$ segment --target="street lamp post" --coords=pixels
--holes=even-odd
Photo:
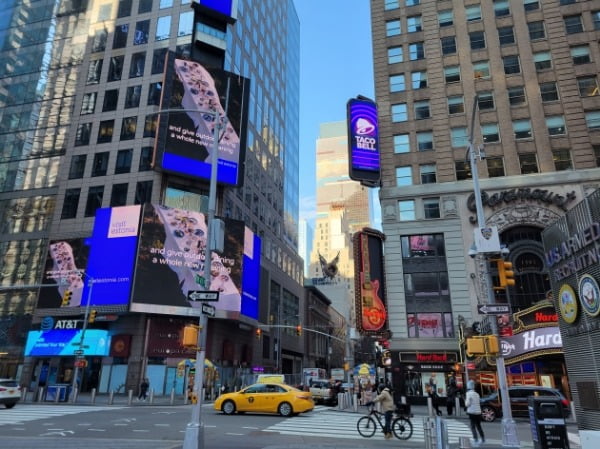
[[[512,417],[512,413],[509,400],[505,363],[501,352],[496,358],[498,381],[501,396],[503,417],[502,422],[502,446],[517,447],[521,446],[517,434],[516,423]],[[470,163],[472,175],[477,217],[477,225],[479,229],[486,224],[484,215],[478,176],[477,159],[482,160],[481,149],[477,149],[478,152],[476,156],[473,141],[475,120],[478,103],[478,97],[476,93],[474,100],[468,149]],[[485,303],[492,304],[495,302],[489,267],[489,261],[485,257],[485,268],[486,272],[483,280],[486,284],[484,288],[484,299]],[[493,334],[498,335],[497,323],[496,320],[491,320],[491,328]],[[479,251],[476,256],[480,256]]]
[[[88,290],[86,298],[86,303],[84,317],[84,321],[79,341],[77,345],[77,354],[75,360],[72,384],[71,400],[74,404],[77,400],[78,390],[79,364],[81,360],[84,360],[83,354],[84,350],[84,339],[87,328],[92,294],[93,284],[94,284],[93,279],[84,272],[80,272],[82,276],[88,277]]]

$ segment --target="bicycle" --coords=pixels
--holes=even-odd
[[[378,423],[383,433],[384,430],[384,413],[377,411],[373,404],[369,410],[369,414],[360,418],[357,423],[357,428],[358,432],[362,437],[369,438],[375,435]],[[412,435],[414,429],[409,417],[402,414],[398,414],[398,409],[394,412],[396,417],[392,419],[391,428],[392,432],[396,438],[403,440],[408,440]]]

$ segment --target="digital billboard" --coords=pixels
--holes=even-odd
[[[248,79],[221,69],[205,67],[198,62],[175,58],[174,53],[168,53],[160,108],[171,112],[159,115],[158,134],[156,141],[154,162],[165,171],[198,178],[210,179],[211,163],[215,147],[214,133],[217,113],[222,129],[218,138],[218,182],[238,186],[242,184],[246,142],[249,83]]]
[[[143,211],[137,259],[137,265],[130,311],[195,316],[200,313],[201,302],[187,300],[189,291],[205,291],[204,268],[207,234],[207,225],[205,213],[146,203]],[[208,290],[220,292],[219,301],[212,303],[216,308],[218,317],[238,317],[241,309],[242,269],[244,250],[244,223],[236,220],[222,219],[225,223],[225,234],[224,249],[222,253],[212,252],[211,259],[211,278]]]
[[[254,319],[258,320],[260,287],[260,267],[261,245],[261,239],[250,230],[249,228],[245,227],[243,263],[242,282],[242,291],[241,314]]]
[[[237,0],[197,0],[200,5],[218,12],[226,16],[231,17],[235,17],[237,9],[236,6]]]
[[[29,331],[26,342],[24,356],[73,356],[75,350],[81,349],[84,351],[83,355],[96,356],[108,356],[110,348],[110,337],[107,330],[87,329],[84,336],[83,346],[79,346],[82,330],[78,329],[54,329],[45,331]]]
[[[347,113],[349,164],[349,175],[351,179],[358,181],[363,185],[371,187],[380,185],[381,172],[378,130],[378,116],[376,103],[369,99],[359,96],[358,98],[350,99],[347,103]]]

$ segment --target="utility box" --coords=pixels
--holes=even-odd
[[[535,449],[570,449],[562,403],[560,399],[552,396],[530,396],[528,399],[528,408],[533,442]]]

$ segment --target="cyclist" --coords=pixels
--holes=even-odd
[[[391,422],[395,408],[394,401],[390,390],[387,386],[383,384],[379,384],[377,389],[378,395],[374,399],[374,400],[366,404],[368,406],[372,406],[376,402],[380,402],[382,407],[382,411],[384,414],[385,420],[384,429],[385,439],[392,439],[391,426]]]

